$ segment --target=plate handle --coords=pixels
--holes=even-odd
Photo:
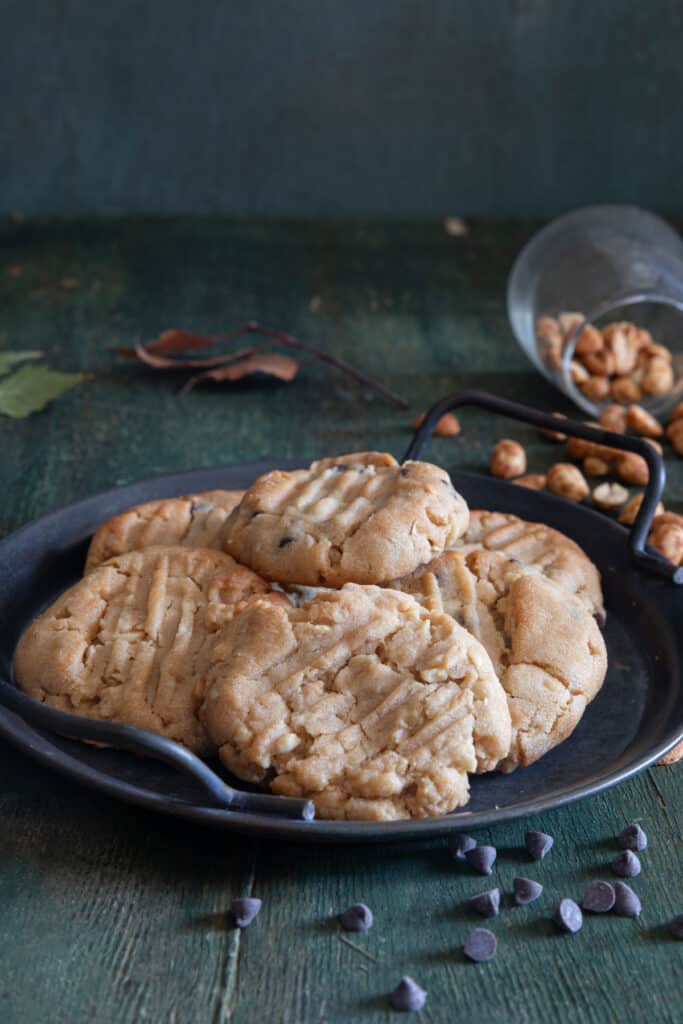
[[[679,585],[683,584],[683,567],[677,567],[646,545],[651,523],[665,484],[666,476],[663,459],[652,445],[639,438],[612,432],[573,420],[563,418],[484,392],[472,390],[460,392],[444,398],[430,407],[404,455],[403,461],[420,458],[440,418],[448,411],[465,406],[478,407],[539,428],[559,431],[568,435],[637,454],[644,458],[648,466],[649,476],[643,499],[630,533],[630,547],[634,563],[646,571],[664,577]]]
[[[201,786],[211,805],[229,809],[311,821],[314,817],[313,803],[307,800],[238,790],[230,786],[206,764],[182,745],[143,728],[114,722],[100,721],[52,708],[29,697],[6,680],[0,680],[0,703],[32,725],[71,739],[83,740],[106,745],[157,759],[192,777]]]

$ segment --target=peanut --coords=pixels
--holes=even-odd
[[[611,396],[615,402],[626,404],[638,402],[642,394],[640,386],[632,377],[627,376],[625,377],[616,377],[611,383]]]
[[[547,474],[547,487],[553,493],[569,500],[578,502],[583,500],[590,492],[589,486],[580,470],[571,463],[557,463],[550,467]]]
[[[663,433],[663,429],[660,423],[649,413],[643,408],[636,404],[632,404],[628,407],[627,414],[627,425],[633,431],[645,437],[652,438],[659,438]]]
[[[460,433],[461,428],[458,418],[452,413],[445,413],[438,421],[434,429],[434,436],[445,437],[455,436]],[[418,429],[424,421],[426,413],[422,411],[415,419],[412,425],[414,430]]]
[[[612,511],[622,506],[628,499],[629,492],[621,485],[617,483],[610,483],[606,482],[597,486],[593,491],[592,497],[595,506],[604,511]]]
[[[671,423],[683,418],[683,402],[679,402],[672,408],[669,414],[668,422]]]
[[[674,565],[679,566],[683,563],[683,527],[676,524],[664,523],[653,530],[650,534],[649,543]]]
[[[649,473],[646,461],[642,456],[629,452],[624,452],[619,455],[616,460],[615,467],[617,475],[623,482],[639,486],[645,486],[649,478]]]
[[[505,479],[510,479],[522,475],[526,472],[527,464],[526,453],[523,447],[517,442],[507,439],[503,439],[494,446],[491,458],[490,471],[493,476]]]
[[[603,337],[600,331],[592,325],[587,324],[582,331],[576,343],[575,350],[575,354],[580,357],[598,352],[603,349],[604,345]]]
[[[610,377],[615,373],[615,360],[613,354],[604,348],[602,351],[590,353],[582,357],[583,364],[590,373],[594,375]]]
[[[625,433],[626,429],[626,411],[621,405],[615,404],[611,404],[604,407],[601,411],[599,417],[599,424],[606,429],[616,433]]]
[[[653,530],[663,525],[677,525],[683,528],[683,515],[669,511],[665,511],[658,514],[653,518],[652,525]]]
[[[608,474],[610,467],[608,462],[597,456],[589,456],[583,460],[583,469],[586,475],[591,476],[603,476]]]
[[[624,375],[630,373],[634,368],[636,363],[637,353],[636,348],[626,332],[623,330],[615,330],[611,337],[609,345],[609,349],[612,356],[613,368],[613,372],[618,375]]]
[[[640,493],[633,496],[622,509],[618,517],[618,521],[625,525],[631,525],[634,523],[643,501],[644,493]],[[664,505],[659,501],[655,511],[655,515],[664,513]]]
[[[546,486],[547,475],[538,473],[536,474],[529,474],[512,480],[514,484],[526,487],[535,490],[543,490]]]
[[[580,384],[586,381],[590,378],[590,374],[586,367],[573,358],[570,362],[570,374],[572,381],[576,384]]]
[[[593,375],[579,384],[580,389],[585,396],[590,399],[596,401],[601,401],[608,397],[610,393],[610,382],[608,376]]]
[[[674,381],[673,369],[670,362],[658,356],[651,357],[646,365],[642,385],[642,390],[648,394],[659,395],[664,393],[672,388]]]
[[[672,353],[668,348],[660,344],[656,344],[650,341],[643,346],[643,350],[648,356],[661,358],[668,362],[672,362]]]
[[[666,431],[666,435],[673,447],[676,454],[683,457],[683,418],[678,418],[669,424]]]
[[[541,429],[540,433],[546,438],[557,443],[564,443],[567,439],[567,435],[561,432],[548,429]],[[566,419],[565,415],[554,411],[553,415],[559,419]]]
[[[581,313],[575,312],[563,312],[558,317],[558,324],[563,337],[564,343],[584,321],[585,317]]]

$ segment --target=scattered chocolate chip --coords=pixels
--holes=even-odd
[[[471,898],[469,902],[473,909],[485,917],[492,917],[498,915],[500,906],[500,892],[498,888],[497,888],[478,894]]]
[[[648,844],[647,836],[639,824],[631,824],[624,829],[618,837],[618,843],[624,849],[635,851],[642,851],[646,849]]]
[[[477,846],[476,840],[472,837],[463,833],[457,833],[449,838],[448,845],[453,858],[460,861],[464,861],[467,852]]]
[[[257,898],[237,898],[232,901],[230,912],[230,916],[234,925],[240,928],[245,928],[251,924],[261,909],[262,901]]]
[[[554,843],[553,837],[545,833],[538,831],[528,831],[525,835],[525,846],[533,860],[542,860],[550,850]]]
[[[676,915],[670,923],[669,928],[671,935],[678,940],[683,940],[683,914]]]
[[[627,917],[635,917],[639,915],[641,911],[641,903],[639,898],[636,894],[626,883],[616,882],[614,886],[615,896],[615,902],[613,910],[616,915]]]
[[[343,929],[347,931],[358,932],[364,932],[369,930],[373,924],[373,915],[371,910],[363,903],[356,903],[347,908],[340,916],[339,920]]]
[[[475,962],[484,962],[490,960],[496,955],[497,947],[497,942],[496,937],[490,930],[482,928],[476,928],[469,932],[464,943],[464,953],[467,958]]]
[[[614,888],[610,883],[599,880],[594,880],[587,887],[582,902],[582,908],[592,913],[606,913],[612,910],[615,904],[615,892]]]
[[[278,544],[278,548],[283,548],[287,546],[293,542],[294,538],[290,536],[285,536],[280,540]]]
[[[422,989],[409,976],[403,976],[398,985],[389,995],[389,1001],[393,1009],[402,1012],[412,1012],[419,1011],[424,1005],[428,994]]]
[[[559,901],[555,909],[554,918],[555,923],[563,930],[572,933],[576,933],[582,928],[583,920],[583,916],[580,908],[573,900],[565,898]]]
[[[513,880],[514,898],[515,903],[519,906],[528,904],[539,898],[543,891],[543,885],[537,881],[523,877],[518,876]]]
[[[496,847],[484,845],[477,846],[465,852],[465,857],[469,865],[482,875],[490,875],[497,855]]]
[[[618,876],[629,878],[634,877],[640,874],[641,868],[640,861],[636,854],[630,850],[626,850],[614,859],[612,863],[612,869]]]

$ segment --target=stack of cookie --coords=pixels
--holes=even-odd
[[[15,680],[32,697],[77,714],[145,727],[177,741],[205,758],[216,754],[233,775],[281,794],[313,798],[319,817],[382,820],[444,814],[468,802],[469,774],[527,766],[570,734],[602,684],[606,669],[605,645],[597,622],[604,616],[598,570],[572,541],[547,527],[497,513],[470,511],[444,471],[424,461],[399,464],[386,453],[358,453],[313,463],[307,470],[268,472],[244,492],[217,491],[140,505],[102,524],[91,542],[83,578],[34,622],[20,640],[15,659]]]

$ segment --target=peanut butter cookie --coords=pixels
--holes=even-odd
[[[177,545],[221,549],[224,526],[229,515],[242,498],[244,491],[213,490],[209,492],[147,502],[125,511],[103,523],[93,536],[86,559],[85,572],[89,572],[110,558],[134,550],[156,545]]]
[[[481,550],[446,552],[413,574],[391,584],[413,595],[431,610],[449,613],[484,644],[507,695],[512,723],[512,740],[509,753],[498,767],[505,772],[530,764],[572,734],[586,707],[601,688],[606,673],[607,657],[603,637],[593,616],[579,598],[541,574],[537,567],[524,567],[497,552]]]
[[[289,472],[275,471],[264,475],[251,486],[227,523],[225,550],[267,578],[282,583],[340,586],[347,582],[378,584],[411,571],[455,543],[467,526],[468,510],[463,498],[455,491],[446,472],[432,464],[415,461],[399,465],[391,455],[369,451],[316,461],[308,469]]]
[[[204,685],[215,633],[242,608],[250,596],[266,594],[269,586],[248,568],[238,565],[229,555],[206,548],[152,547],[118,556],[95,569],[62,595],[24,633],[17,648],[14,665],[16,681],[30,696],[60,709],[96,719],[111,720],[144,727],[180,742],[198,754],[206,755],[214,749],[196,715],[204,695]]]
[[[298,608],[257,600],[223,630],[213,648],[207,693],[200,715],[226,767],[241,779],[269,784],[275,793],[311,797],[318,815],[324,818],[382,820],[445,814],[468,801],[468,773],[493,767],[509,751],[510,721],[506,698],[483,646],[445,613],[428,610],[407,594],[371,586],[347,585],[340,590],[321,590],[315,598]]]

